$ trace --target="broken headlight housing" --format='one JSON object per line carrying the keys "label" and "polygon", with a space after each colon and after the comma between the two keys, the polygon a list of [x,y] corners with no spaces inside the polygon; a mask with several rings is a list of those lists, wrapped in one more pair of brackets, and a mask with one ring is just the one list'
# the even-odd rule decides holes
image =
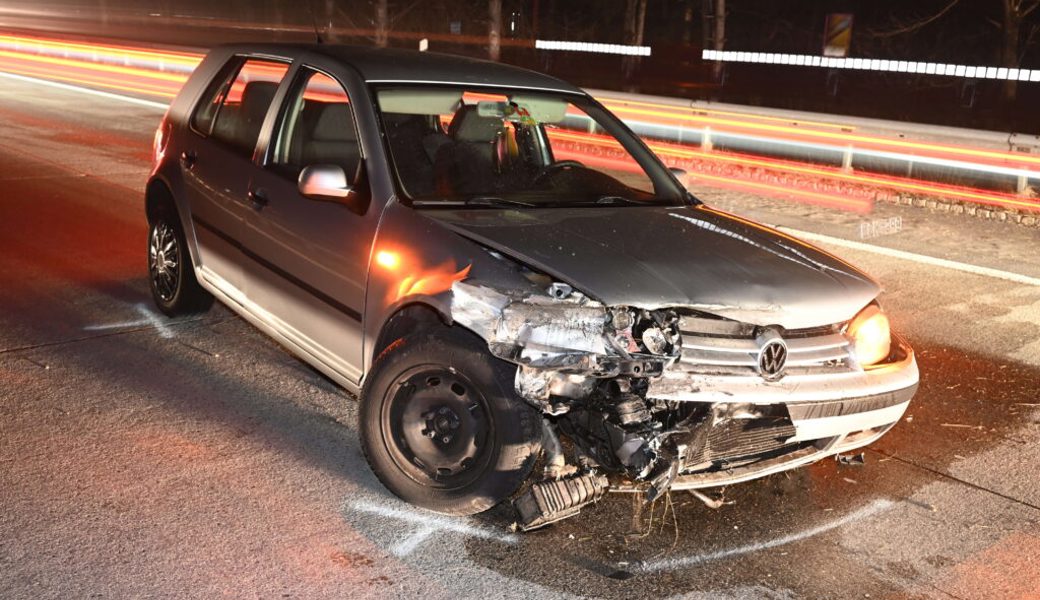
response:
{"label": "broken headlight housing", "polygon": [[891,348],[891,336],[889,320],[877,304],[870,304],[858,313],[848,325],[847,334],[853,342],[853,351],[857,361],[862,366],[874,365],[882,361],[889,356]]}
{"label": "broken headlight housing", "polygon": [[631,308],[611,308],[610,313],[610,321],[613,331],[613,337],[618,349],[627,354],[646,354],[664,357],[677,356],[682,343],[678,327],[678,315],[672,310],[657,310],[653,311]]}

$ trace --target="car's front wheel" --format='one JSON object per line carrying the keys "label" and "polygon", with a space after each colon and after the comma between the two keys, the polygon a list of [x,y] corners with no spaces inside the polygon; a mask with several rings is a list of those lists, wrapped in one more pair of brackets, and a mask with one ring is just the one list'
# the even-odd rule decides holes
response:
{"label": "car's front wheel", "polygon": [[148,263],[150,287],[155,305],[167,316],[182,316],[204,312],[212,305],[213,297],[201,287],[196,278],[182,227],[176,216],[168,209],[161,212],[152,219],[149,225],[148,248]]}
{"label": "car's front wheel", "polygon": [[528,476],[540,449],[540,416],[513,392],[514,366],[491,356],[479,340],[467,332],[446,328],[399,339],[382,352],[365,381],[360,409],[360,426],[363,449],[374,473],[391,492],[412,504],[445,514],[464,515],[485,511],[514,493]]}

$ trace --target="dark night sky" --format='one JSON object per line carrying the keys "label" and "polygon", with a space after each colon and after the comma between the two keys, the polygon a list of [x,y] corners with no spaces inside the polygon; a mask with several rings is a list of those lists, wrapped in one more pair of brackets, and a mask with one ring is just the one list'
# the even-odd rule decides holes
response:
{"label": "dark night sky", "polygon": [[[903,34],[885,35],[895,30],[917,23],[940,12],[952,0],[728,0],[727,48],[744,50],[818,54],[821,49],[825,16],[832,12],[849,12],[855,16],[851,55],[875,58],[891,58],[974,64],[996,64],[1002,39],[1001,24],[1003,0],[959,0],[952,9],[932,23]],[[539,37],[558,39],[605,42],[622,42],[623,0],[538,0]],[[701,42],[700,0],[648,0],[646,44],[676,44],[687,36],[695,46]],[[481,34],[485,26],[482,16],[487,12],[484,0],[458,0],[417,6],[397,22],[399,27],[414,29],[437,27],[446,29],[449,19],[461,19],[468,33]],[[522,25],[529,27],[535,2],[531,0],[504,0],[504,13],[519,12]],[[1040,67],[1040,37],[1039,33],[1025,58],[1024,66]],[[1030,16],[1023,33],[1027,35],[1030,25],[1040,25],[1039,9]],[[391,0],[391,9],[412,5],[411,0]],[[693,21],[687,25],[683,18],[687,7],[693,8]]]}
{"label": "dark night sky", "polygon": [[[903,35],[887,36],[883,34],[934,15],[950,4],[949,0],[727,0],[729,11],[727,35],[729,49],[816,54],[820,52],[825,14],[844,11],[855,15],[852,48],[853,56],[996,65],[1002,38],[1000,24],[1004,0],[959,0],[947,14],[925,26]],[[302,25],[311,23],[307,0],[0,0],[0,9],[51,9],[87,20],[102,18],[102,12],[174,15],[225,18],[269,24],[280,22]],[[505,18],[518,13],[519,37],[529,37],[537,5],[539,38],[621,43],[625,0],[503,0]],[[389,0],[392,29],[448,33],[452,20],[460,23],[463,35],[486,34],[487,0]],[[700,10],[703,0],[648,0],[646,44],[680,44],[685,38],[698,47],[701,40]],[[373,27],[374,3],[370,0],[334,0],[336,26],[361,29]],[[1040,32],[1024,56],[1023,67],[1040,68]],[[1040,10],[1035,11],[1023,29],[1023,38],[1040,22]],[[327,0],[309,0],[309,5],[320,18],[328,5]],[[692,9],[693,21],[685,22],[683,17],[688,7]]]}
{"label": "dark night sky", "polygon": [[[947,77],[876,73],[832,73],[825,69],[778,67],[767,65],[728,65],[717,80],[712,65],[701,60],[703,0],[648,0],[644,44],[653,46],[653,54],[626,78],[621,57],[567,52],[536,52],[529,46],[532,38],[623,44],[626,0],[503,0],[504,36],[527,41],[503,47],[502,60],[562,77],[583,86],[712,99],[738,103],[1005,130],[1040,131],[1040,85],[1020,85],[1017,97],[1006,97],[1003,82]],[[728,0],[726,49],[819,55],[822,50],[825,15],[844,11],[855,15],[850,56],[857,57],[992,66],[1001,66],[1003,0]],[[313,25],[332,23],[333,41],[365,45],[374,43],[375,0],[0,0],[0,17],[29,12],[52,31],[196,46],[247,40],[311,41]],[[431,37],[430,50],[487,57],[488,0],[388,0],[390,20],[389,45],[414,48],[421,37]],[[1032,44],[1021,51],[1023,68],[1040,69],[1040,8],[1022,25],[1023,41],[1033,32]],[[913,27],[951,5],[949,10],[927,25]]]}

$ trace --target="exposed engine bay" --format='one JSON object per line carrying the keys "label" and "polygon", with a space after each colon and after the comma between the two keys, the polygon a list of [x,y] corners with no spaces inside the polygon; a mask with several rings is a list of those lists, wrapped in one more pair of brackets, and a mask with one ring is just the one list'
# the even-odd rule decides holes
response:
{"label": "exposed engine bay", "polygon": [[[551,283],[542,294],[508,292],[464,282],[453,285],[453,319],[484,337],[493,355],[516,364],[516,393],[543,413],[547,435],[545,477],[516,500],[521,529],[530,530],[578,513],[581,506],[598,500],[606,490],[640,492],[650,502],[672,489],[690,489],[720,485],[790,468],[872,441],[894,423],[889,414],[851,431],[799,435],[796,418],[848,417],[855,411],[904,407],[910,396],[901,393],[842,400],[831,378],[857,372],[847,341],[837,325],[807,332],[790,332],[721,319],[693,309],[608,307],[561,283]],[[837,400],[809,405],[788,394],[792,387],[779,383],[790,350],[792,372],[820,380]],[[564,458],[558,434],[568,439],[572,456]],[[726,392],[726,381],[741,382],[742,386]],[[684,332],[692,341],[684,349]],[[682,331],[696,326],[696,335]],[[727,347],[739,340],[738,350]],[[793,338],[784,343],[780,333]]]}

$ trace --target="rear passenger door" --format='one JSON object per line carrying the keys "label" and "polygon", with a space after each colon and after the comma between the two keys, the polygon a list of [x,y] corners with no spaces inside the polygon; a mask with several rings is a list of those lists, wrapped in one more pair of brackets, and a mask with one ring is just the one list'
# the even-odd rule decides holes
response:
{"label": "rear passenger door", "polygon": [[263,123],[272,105],[276,93],[289,68],[289,62],[235,56],[217,75],[197,105],[191,119],[191,134],[180,157],[180,168],[188,191],[191,219],[199,249],[204,276],[230,294],[241,287],[244,257],[239,249],[244,217],[249,214],[248,184],[256,166],[254,160]]}
{"label": "rear passenger door", "polygon": [[[355,382],[360,376],[362,345],[361,319],[372,233],[364,218],[370,195],[351,101],[344,86],[333,76],[306,66],[299,67],[283,103],[270,140],[265,168],[256,172],[249,190],[254,210],[246,217],[243,242],[259,259],[246,263],[245,290],[248,298],[270,312],[271,323],[306,352]],[[299,194],[298,179],[302,168],[314,165],[335,165],[342,168],[355,191],[345,202],[313,200]]]}

